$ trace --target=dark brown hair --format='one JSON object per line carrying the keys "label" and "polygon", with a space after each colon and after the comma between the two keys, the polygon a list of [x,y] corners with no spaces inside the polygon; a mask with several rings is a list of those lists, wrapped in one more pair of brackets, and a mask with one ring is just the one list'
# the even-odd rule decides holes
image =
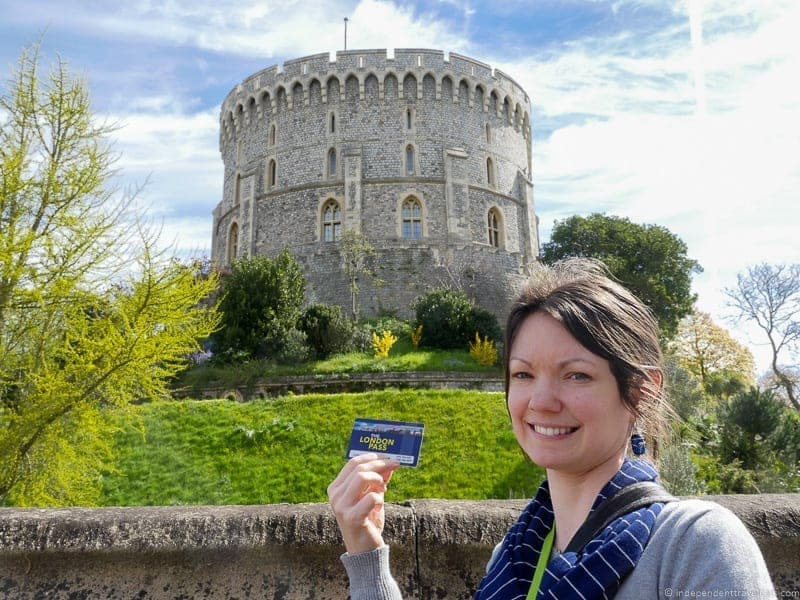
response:
{"label": "dark brown hair", "polygon": [[655,450],[663,428],[664,395],[663,390],[663,363],[657,322],[649,309],[627,289],[612,279],[604,265],[595,259],[573,258],[560,261],[550,266],[538,264],[529,280],[512,306],[506,325],[505,356],[505,390],[508,395],[509,377],[508,358],[519,329],[527,317],[537,312],[544,312],[559,321],[582,346],[609,362],[611,371],[616,380],[623,403],[635,416],[638,424],[651,440],[650,447]]}

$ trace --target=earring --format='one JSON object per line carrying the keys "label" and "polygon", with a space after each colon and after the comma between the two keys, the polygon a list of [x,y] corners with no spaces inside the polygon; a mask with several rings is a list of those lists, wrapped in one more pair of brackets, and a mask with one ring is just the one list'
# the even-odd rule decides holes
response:
{"label": "earring", "polygon": [[646,445],[644,437],[638,433],[634,433],[631,437],[631,444],[632,450],[634,455],[640,456],[646,453]]}

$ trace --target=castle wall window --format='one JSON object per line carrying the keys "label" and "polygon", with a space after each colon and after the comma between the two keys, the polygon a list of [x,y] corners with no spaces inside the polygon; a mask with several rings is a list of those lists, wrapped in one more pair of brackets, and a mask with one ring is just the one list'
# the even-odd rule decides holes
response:
{"label": "castle wall window", "polygon": [[322,239],[326,242],[334,242],[341,238],[341,232],[342,222],[340,205],[334,200],[330,200],[323,206],[322,225]]}
{"label": "castle wall window", "polygon": [[336,129],[336,117],[334,113],[330,113],[329,126],[329,132],[331,133],[335,133]]}
{"label": "castle wall window", "polygon": [[486,141],[487,143],[491,143],[491,129],[490,125],[486,122],[485,129],[485,133]]}
{"label": "castle wall window", "polygon": [[412,197],[405,200],[402,205],[402,238],[419,239],[422,237],[422,208],[420,202],[416,198]]}
{"label": "castle wall window", "polygon": [[268,187],[275,187],[277,180],[277,168],[276,161],[273,159],[269,161],[268,172]]}
{"label": "castle wall window", "polygon": [[414,174],[415,170],[414,166],[415,160],[415,154],[413,146],[409,144],[406,148],[405,153],[405,170],[406,174],[410,175]]}
{"label": "castle wall window", "polygon": [[274,146],[276,142],[276,125],[272,124],[270,129],[269,138],[269,144],[270,146]]}
{"label": "castle wall window", "polygon": [[227,264],[230,265],[235,261],[238,255],[238,224],[234,222],[231,226],[228,234]]}
{"label": "castle wall window", "polygon": [[328,178],[335,178],[337,175],[337,156],[335,148],[331,148],[328,152],[327,169],[328,167]]}
{"label": "castle wall window", "polygon": [[494,168],[494,164],[491,158],[486,158],[486,177],[487,185],[492,186],[495,184]]}
{"label": "castle wall window", "polygon": [[501,247],[502,233],[502,219],[500,215],[499,210],[495,208],[491,208],[488,213],[488,241],[491,246],[499,248]]}
{"label": "castle wall window", "polygon": [[412,130],[413,128],[413,113],[412,111],[409,107],[406,111],[406,129],[408,130]]}

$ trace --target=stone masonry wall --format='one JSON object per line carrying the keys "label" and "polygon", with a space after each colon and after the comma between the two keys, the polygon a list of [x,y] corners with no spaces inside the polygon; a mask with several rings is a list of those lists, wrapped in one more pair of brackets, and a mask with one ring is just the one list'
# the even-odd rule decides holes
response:
{"label": "stone masonry wall", "polygon": [[[323,240],[323,208],[331,199],[340,205],[342,227],[363,232],[379,252],[375,261],[383,285],[372,290],[371,282],[363,282],[362,315],[386,311],[408,316],[410,301],[429,288],[463,278],[464,265],[470,265],[466,288],[481,305],[503,316],[512,288],[539,253],[531,183],[530,99],[510,77],[474,59],[438,51],[407,49],[388,55],[385,50],[353,51],[303,57],[257,73],[234,88],[222,104],[220,127],[220,152],[226,168],[222,200],[214,210],[212,257],[221,266],[246,255],[274,255],[286,246],[305,268],[309,300],[337,304],[349,310],[350,298],[343,281],[337,243]],[[412,197],[422,206],[422,238],[403,238],[402,202]],[[492,209],[500,216],[500,247],[490,245],[487,216]],[[407,165],[407,148],[413,149],[413,165]]]}
{"label": "stone masonry wall", "polygon": [[[321,504],[252,506],[35,509],[0,508],[0,598],[20,600],[49,599],[113,600],[137,598],[166,599],[243,600],[247,598],[339,600],[347,597],[347,577],[338,557],[344,549],[329,506]],[[388,504],[385,537],[390,545],[392,570],[406,598],[471,599],[493,548],[527,501],[461,501],[419,500],[400,505]],[[800,494],[773,495],[708,497],[732,510],[744,522],[760,546],[780,598],[800,598]]]}

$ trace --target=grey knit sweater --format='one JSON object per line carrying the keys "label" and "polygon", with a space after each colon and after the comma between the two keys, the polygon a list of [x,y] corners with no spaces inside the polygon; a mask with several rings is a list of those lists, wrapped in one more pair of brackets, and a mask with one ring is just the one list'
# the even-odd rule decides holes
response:
{"label": "grey knit sweater", "polygon": [[[686,500],[667,504],[659,515],[649,542],[636,567],[617,592],[615,600],[706,598],[755,598],[763,600],[776,598],[771,580],[757,544],[741,522],[733,513],[715,503],[697,500]],[[342,559],[349,576],[352,600],[402,600],[401,593],[389,570],[389,547],[385,547],[371,552],[353,555],[343,554]]]}

